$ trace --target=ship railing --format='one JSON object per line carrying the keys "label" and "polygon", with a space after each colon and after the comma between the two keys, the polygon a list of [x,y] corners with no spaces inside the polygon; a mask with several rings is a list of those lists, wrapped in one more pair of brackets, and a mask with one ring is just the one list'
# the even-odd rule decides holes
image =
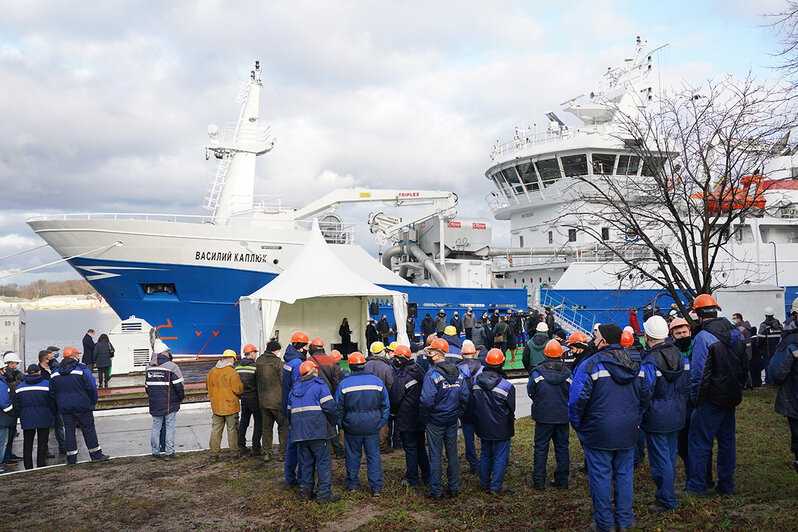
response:
{"label": "ship railing", "polygon": [[[323,236],[328,243],[333,244],[354,244],[355,227],[355,223],[345,223],[329,222],[319,221],[319,227]],[[312,220],[300,220],[295,222],[298,228],[309,231],[312,225]]]}
{"label": "ship railing", "polygon": [[164,214],[140,213],[63,213],[61,214],[55,214],[37,215],[28,219],[28,221],[78,220],[130,220],[163,221],[194,223],[209,223],[213,221],[213,217],[208,215]]}
{"label": "ship railing", "polygon": [[555,291],[550,289],[541,290],[540,301],[542,307],[549,307],[555,312],[555,320],[560,320],[567,330],[570,328],[570,332],[579,331],[588,334],[592,331],[593,325],[597,322],[597,317],[593,314],[584,310],[584,306],[579,305],[569,300]]}
{"label": "ship railing", "polygon": [[257,144],[266,142],[269,138],[270,134],[270,128],[267,124],[243,122],[239,125],[239,122],[227,122],[222,130],[220,139],[223,144],[228,143],[237,142],[247,144]]}
{"label": "ship railing", "polygon": [[273,214],[287,212],[283,210],[281,195],[232,195],[230,203],[232,213],[237,216],[242,214],[255,213],[262,213]]}
{"label": "ship railing", "polygon": [[603,133],[608,129],[606,125],[597,125],[599,124],[580,127],[562,127],[557,129],[544,131],[539,133],[534,132],[530,129],[524,130],[517,130],[512,140],[499,144],[494,145],[490,158],[494,161],[513,155],[520,151],[524,150],[530,146],[539,146],[547,143],[554,142],[580,135],[585,135],[597,133]]}

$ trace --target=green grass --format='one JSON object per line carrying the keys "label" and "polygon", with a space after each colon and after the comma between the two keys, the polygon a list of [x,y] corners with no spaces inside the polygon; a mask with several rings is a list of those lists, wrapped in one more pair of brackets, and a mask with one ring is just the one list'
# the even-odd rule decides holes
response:
{"label": "green grass", "polygon": [[[334,490],[342,492],[342,501],[324,506],[299,500],[297,492],[283,487],[282,462],[265,463],[255,459],[208,463],[206,453],[186,453],[177,463],[151,462],[145,457],[32,472],[3,478],[0,490],[8,504],[4,506],[5,519],[17,528],[86,530],[111,529],[316,530],[320,529],[392,531],[407,530],[583,530],[592,520],[592,510],[586,476],[577,469],[584,456],[573,431],[571,435],[571,490],[534,491],[529,486],[532,469],[534,423],[528,417],[518,420],[505,485],[509,492],[496,497],[478,490],[478,478],[463,473],[459,499],[432,502],[424,498],[422,491],[399,484],[404,471],[404,453],[396,452],[383,456],[385,483],[382,499],[371,499],[363,465],[359,492],[343,492],[344,462],[334,460],[333,475]],[[678,512],[650,515],[645,508],[653,499],[654,487],[647,465],[635,471],[635,500],[636,528],[643,530],[796,530],[798,521],[798,475],[792,468],[787,421],[773,412],[774,389],[747,393],[737,412],[737,496],[731,497],[683,500]],[[682,463],[678,463],[677,490],[684,485]],[[44,513],[40,501],[45,500],[58,511]],[[553,450],[550,454],[549,474],[553,468]],[[466,470],[461,444],[461,469]]]}

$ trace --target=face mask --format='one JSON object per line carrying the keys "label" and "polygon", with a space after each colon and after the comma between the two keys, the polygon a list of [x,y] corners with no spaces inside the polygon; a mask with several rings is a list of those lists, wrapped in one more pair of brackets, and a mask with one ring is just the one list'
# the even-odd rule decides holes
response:
{"label": "face mask", "polygon": [[434,357],[432,356],[427,355],[426,358],[429,364],[433,365],[434,363]]}
{"label": "face mask", "polygon": [[674,345],[681,351],[686,351],[690,347],[692,340],[690,336],[674,339]]}

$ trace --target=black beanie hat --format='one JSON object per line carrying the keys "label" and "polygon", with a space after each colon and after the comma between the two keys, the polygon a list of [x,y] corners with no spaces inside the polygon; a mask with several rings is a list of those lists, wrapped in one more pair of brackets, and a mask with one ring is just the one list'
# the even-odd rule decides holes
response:
{"label": "black beanie hat", "polygon": [[614,324],[601,324],[598,329],[603,339],[609,344],[619,344],[621,339],[622,333],[623,332],[621,328]]}

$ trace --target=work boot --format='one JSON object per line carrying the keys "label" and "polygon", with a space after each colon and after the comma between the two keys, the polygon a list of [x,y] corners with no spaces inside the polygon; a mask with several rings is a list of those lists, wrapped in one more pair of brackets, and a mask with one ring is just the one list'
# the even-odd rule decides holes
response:
{"label": "work boot", "polygon": [[150,459],[150,461],[156,461],[162,458],[161,457],[159,454],[151,454]]}
{"label": "work boot", "polygon": [[310,501],[313,497],[311,492],[300,490],[300,500],[305,501]]}
{"label": "work boot", "polygon": [[331,496],[323,499],[318,499],[317,497],[316,502],[319,504],[325,504],[340,501],[341,497],[339,493],[332,493]]}
{"label": "work boot", "polygon": [[658,499],[652,504],[648,505],[648,511],[651,513],[660,513],[664,512],[673,511],[673,509],[669,508],[661,503]]}
{"label": "work boot", "polygon": [[262,455],[262,449],[259,447],[252,447],[251,451],[251,455],[256,457]]}
{"label": "work boot", "polygon": [[442,499],[442,495],[438,494],[436,494],[431,490],[427,490],[425,493],[425,497],[431,499],[436,500],[440,500]]}
{"label": "work boot", "polygon": [[178,460],[180,457],[173,452],[173,453],[167,454],[162,458],[166,461],[171,461]]}
{"label": "work boot", "polygon": [[677,498],[689,497],[700,498],[705,498],[710,496],[710,493],[701,493],[697,492],[688,489],[676,491]]}
{"label": "work boot", "polygon": [[446,492],[446,496],[447,498],[451,498],[453,499],[458,497],[458,491],[456,490],[451,490],[447,489]]}
{"label": "work boot", "polygon": [[99,462],[106,461],[110,459],[110,456],[105,454],[101,454],[100,456],[96,458],[92,458],[91,462]]}
{"label": "work boot", "polygon": [[270,462],[271,460],[271,453],[267,452],[263,454],[263,461],[266,462]]}
{"label": "work boot", "polygon": [[568,484],[566,483],[562,483],[555,480],[551,480],[549,484],[552,487],[560,489],[568,489]]}
{"label": "work boot", "polygon": [[213,463],[214,462],[219,462],[220,458],[219,454],[211,454],[209,458],[209,461]]}

